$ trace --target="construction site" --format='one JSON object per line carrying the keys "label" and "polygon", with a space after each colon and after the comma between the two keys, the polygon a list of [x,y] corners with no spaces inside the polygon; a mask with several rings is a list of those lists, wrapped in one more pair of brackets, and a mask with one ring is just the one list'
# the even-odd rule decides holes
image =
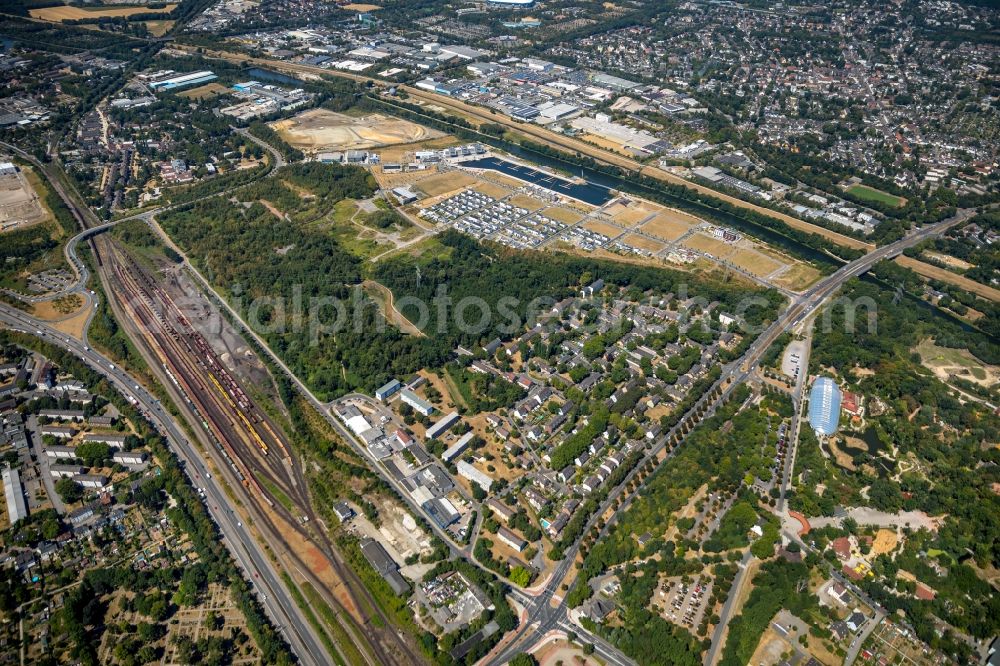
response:
{"label": "construction site", "polygon": [[321,109],[310,109],[291,118],[273,122],[269,125],[287,142],[294,147],[310,154],[332,151],[338,152],[412,143],[443,137],[442,133],[406,120],[375,114],[360,116],[352,116]]}
{"label": "construction site", "polygon": [[38,196],[28,179],[27,174],[9,162],[0,162],[0,232],[31,225],[46,219],[47,213]]}

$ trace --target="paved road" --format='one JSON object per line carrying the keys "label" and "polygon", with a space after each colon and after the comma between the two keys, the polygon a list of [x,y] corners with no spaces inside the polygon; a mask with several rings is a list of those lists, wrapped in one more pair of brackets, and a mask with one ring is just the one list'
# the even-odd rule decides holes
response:
{"label": "paved road", "polygon": [[[0,141],[1,146],[13,151],[33,164],[46,179],[74,215],[83,230],[67,241],[64,247],[65,259],[76,275],[74,282],[58,291],[35,296],[23,294],[14,290],[4,289],[6,293],[23,302],[33,304],[49,301],[72,294],[78,294],[84,298],[85,305],[92,310],[96,310],[96,300],[86,287],[90,278],[90,273],[86,265],[79,257],[76,250],[80,242],[124,222],[138,219],[148,223],[155,215],[180,208],[186,208],[206,200],[225,195],[239,188],[246,187],[247,182],[188,202],[156,207],[105,223],[97,224],[92,212],[79,206],[61,184],[55,174],[50,172],[52,167],[44,165],[36,158],[13,145]],[[259,177],[263,179],[287,164],[281,153],[274,147],[249,133],[248,129],[231,127],[234,132],[265,149],[272,157],[270,168]],[[94,313],[92,311],[84,328],[85,334]]]}
{"label": "paved road", "polygon": [[326,652],[265,554],[229,507],[229,499],[218,479],[212,477],[195,449],[159,402],[118,366],[111,370],[112,362],[83,343],[58,332],[39,320],[4,304],[0,304],[0,324],[32,334],[73,353],[95,370],[103,375],[124,395],[135,399],[140,410],[153,422],[180,460],[193,485],[204,489],[207,508],[228,548],[247,579],[257,590],[259,599],[302,663],[318,666],[325,664]]}
{"label": "paved road", "polygon": [[811,353],[813,330],[813,322],[808,322],[806,326],[806,340],[800,352],[799,373],[792,391],[792,400],[794,412],[786,446],[787,453],[784,467],[781,472],[780,494],[777,504],[777,508],[779,512],[785,511],[786,497],[787,491],[791,484],[797,452],[797,447],[802,423],[805,385],[808,375],[809,361]]}
{"label": "paved road", "polygon": [[55,489],[55,482],[50,472],[50,461],[42,446],[42,440],[36,416],[31,414],[27,419],[26,426],[31,435],[32,449],[35,456],[43,484],[56,512],[60,515],[66,515],[66,508],[60,496]]}
{"label": "paved road", "polygon": [[[726,366],[716,385],[706,393],[673,429],[663,436],[626,478],[630,479],[667,444],[697,412],[709,417],[730,396],[735,387],[747,379],[760,358],[775,339],[810,315],[835,293],[846,281],[867,271],[877,262],[897,255],[906,248],[924,239],[940,233],[970,216],[973,211],[961,211],[954,218],[938,224],[927,226],[893,244],[876,249],[858,260],[848,264],[795,299],[787,310],[751,346],[741,360]],[[522,643],[529,636],[542,636],[550,629],[564,624],[568,614],[564,600],[554,606],[551,602],[562,580],[572,564],[579,547],[579,542],[570,549],[540,593],[533,598],[516,590],[512,595],[528,609],[528,620],[512,641],[512,646],[489,663],[494,664],[504,663],[523,649]],[[292,380],[300,391],[340,434],[368,459],[418,515],[424,515],[405,490],[371,458],[369,453],[289,369],[222,298],[216,299]],[[597,637],[588,635],[580,628],[576,633],[582,633],[609,662],[617,664],[631,663],[626,657]],[[584,534],[591,530],[600,516],[623,494],[626,483],[622,483],[608,498],[591,519]],[[442,534],[455,554],[473,561],[470,546],[458,547],[446,534]],[[155,222],[153,215],[163,209],[154,209],[126,219],[141,218],[162,234]],[[187,262],[188,266],[205,287],[214,293],[210,284]],[[616,511],[604,529],[608,529],[627,504],[623,504],[623,508]],[[307,624],[299,630],[309,629]]]}
{"label": "paved road", "polygon": [[[770,346],[782,333],[795,327],[813,314],[840,289],[845,282],[866,272],[878,262],[898,255],[905,249],[923,240],[940,234],[974,214],[973,210],[963,210],[947,220],[923,228],[889,245],[879,248],[856,260],[847,264],[797,297],[777,320],[763,332],[740,359],[726,366],[715,386],[705,396],[712,395],[716,389],[721,389],[702,418],[710,416],[725,402],[736,388],[750,377],[761,358]],[[489,666],[497,666],[507,662],[525,647],[526,640],[540,630],[540,635],[557,624],[566,612],[563,602],[553,609],[549,602],[556,593],[557,587],[576,554],[577,545],[567,551],[566,557],[557,570],[554,581],[537,600],[525,624],[508,648],[488,661]],[[583,533],[589,532],[596,520],[623,490],[624,485],[617,492],[613,492]],[[629,506],[626,501],[612,516],[601,531],[602,535],[607,533],[618,517]],[[710,650],[711,656],[716,657],[723,644],[721,637],[713,636],[714,649]],[[681,424],[704,406],[704,397],[683,417]],[[673,431],[660,439],[652,451],[658,451],[665,446]],[[739,588],[735,582],[730,597]],[[637,465],[635,472],[644,465],[645,461]],[[725,603],[731,607],[731,598]],[[537,630],[530,628],[537,623]]]}
{"label": "paved road", "polygon": [[709,666],[713,666],[721,655],[720,652],[724,644],[723,637],[735,611],[735,603],[741,589],[745,583],[744,579],[747,574],[747,569],[753,557],[752,552],[748,549],[738,564],[738,569],[726,600],[719,614],[720,620],[713,633],[709,650],[703,663]]}

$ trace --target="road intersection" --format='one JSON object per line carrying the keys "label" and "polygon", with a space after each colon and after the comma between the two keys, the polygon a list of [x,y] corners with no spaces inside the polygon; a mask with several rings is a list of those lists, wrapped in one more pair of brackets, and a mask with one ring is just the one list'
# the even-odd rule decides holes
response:
{"label": "road intersection", "polygon": [[[112,368],[110,361],[81,341],[62,335],[40,320],[3,304],[0,308],[0,322],[45,339],[67,349],[109,378],[119,391],[132,396],[167,439],[197,486],[204,486],[211,513],[234,556],[250,580],[259,577],[260,600],[304,663],[320,663],[326,652],[258,543],[244,530],[236,518],[226,494],[210,476],[199,455],[158,401],[120,368]],[[926,226],[889,245],[878,248],[844,266],[792,300],[788,308],[751,345],[741,358],[725,366],[717,380],[673,427],[659,439],[620,484],[612,490],[584,528],[583,535],[596,531],[598,522],[624,495],[629,482],[668,446],[667,459],[683,441],[681,436],[702,419],[712,415],[732,394],[736,387],[751,377],[765,352],[780,335],[804,322],[836,294],[845,282],[864,273],[883,260],[893,258],[912,245],[941,233],[971,216],[974,211],[964,210],[949,220]],[[523,625],[484,663],[502,665],[553,630],[575,631],[595,646],[595,650],[606,662],[621,666],[632,662],[612,645],[573,623],[564,596],[559,596],[560,585],[575,562],[583,536],[569,549],[546,583],[533,595],[514,589],[510,595],[526,610]],[[417,515],[425,515],[399,483],[370,457],[370,453],[302,382],[185,258],[185,264],[201,285],[263,351],[341,436],[365,456]],[[93,304],[92,295],[85,289],[91,274],[76,253],[78,243],[121,222],[140,218],[166,238],[155,222],[155,214],[196,202],[157,208],[105,224],[93,224],[68,242],[65,252],[79,279],[67,292],[85,293],[88,304]],[[450,546],[454,555],[476,563],[469,546],[459,545],[428,521]],[[54,179],[49,180],[85,228],[89,210],[79,210]],[[599,532],[606,533],[629,503],[623,500]],[[716,658],[723,643],[713,638],[709,664]],[[273,154],[272,169],[283,163],[278,152],[263,144]],[[728,598],[723,611],[724,625],[732,608],[733,597]],[[782,497],[790,475],[783,474]]]}

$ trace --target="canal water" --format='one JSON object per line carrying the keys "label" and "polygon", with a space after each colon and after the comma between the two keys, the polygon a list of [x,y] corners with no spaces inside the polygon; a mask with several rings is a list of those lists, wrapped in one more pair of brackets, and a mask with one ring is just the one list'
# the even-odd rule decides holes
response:
{"label": "canal water", "polygon": [[461,163],[463,167],[493,170],[536,185],[555,193],[567,196],[595,206],[602,206],[614,197],[610,187],[586,180],[582,184],[573,182],[543,171],[495,157],[489,157]]}
{"label": "canal water", "polygon": [[[838,267],[844,263],[824,252],[819,251],[771,229],[705,204],[674,196],[663,188],[650,187],[634,181],[614,176],[569,162],[510,143],[499,138],[464,128],[466,132],[474,132],[479,142],[495,147],[523,160],[543,166],[554,171],[571,174],[586,182],[580,183],[565,180],[560,183],[547,182],[558,180],[552,174],[526,168],[501,160],[483,168],[492,168],[522,180],[529,180],[541,186],[556,185],[565,189],[555,191],[564,192],[582,201],[598,206],[613,198],[611,190],[649,198],[659,203],[681,209],[742,231],[759,239],[793,251],[800,256],[827,267]],[[247,77],[297,86],[302,84],[299,80],[283,74],[258,67],[252,67],[245,70]],[[507,171],[512,167],[518,167],[516,172]]]}
{"label": "canal water", "polygon": [[264,80],[277,83],[282,83],[298,87],[303,83],[299,80],[294,78],[277,72],[256,67],[245,70],[249,78],[254,79]]}

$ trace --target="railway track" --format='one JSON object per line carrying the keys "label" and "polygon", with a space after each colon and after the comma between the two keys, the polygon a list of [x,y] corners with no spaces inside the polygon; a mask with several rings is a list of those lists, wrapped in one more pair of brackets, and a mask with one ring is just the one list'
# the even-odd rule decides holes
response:
{"label": "railway track", "polygon": [[[102,238],[104,267],[113,280],[112,290],[131,317],[146,347],[152,351],[164,372],[199,418],[221,454],[247,491],[260,498],[302,538],[317,546],[349,593],[356,609],[354,615],[332,594],[327,596],[338,616],[367,637],[379,664],[420,664],[423,658],[392,627],[391,620],[382,612],[366,587],[319,526],[319,516],[312,504],[301,467],[292,456],[290,443],[279,434],[280,430],[247,394],[170,296],[157,283],[154,277],[111,239]],[[326,585],[312,574],[310,564],[301,560],[293,551],[287,548],[284,554],[295,561],[299,570],[321,591]],[[279,526],[264,516],[272,533],[280,534]],[[355,644],[362,645],[364,640],[355,634]],[[273,489],[278,489],[286,497],[278,498]]]}
{"label": "railway track", "polygon": [[[421,664],[425,659],[403,638],[321,528],[308,529],[309,525],[318,525],[301,469],[291,455],[291,449],[265,414],[249,401],[262,425],[256,436],[241,436],[237,420],[246,428],[242,418],[229,419],[230,410],[240,406],[233,393],[229,393],[220,377],[211,373],[223,388],[210,391],[200,378],[207,373],[191,357],[194,347],[179,346],[182,336],[162,335],[168,320],[157,307],[158,295],[156,281],[108,237],[93,235],[87,239],[115,315],[161,382],[165,376],[173,385],[166,390],[188,403],[178,405],[196,428],[200,420],[204,443],[213,444],[237,480],[245,486],[246,494],[258,497],[300,537],[317,546],[340,581],[344,583],[361,619],[360,623],[296,551],[289,549],[280,527],[268,513],[249,506],[264,540],[287,558],[301,577],[308,581],[329,604],[351,643],[370,666],[381,664]],[[40,167],[83,231],[102,225],[92,211],[80,202],[71,185],[67,188],[32,156],[3,143]],[[296,516],[262,488],[255,474],[260,474],[289,491],[293,505],[303,510],[301,516]],[[286,469],[275,469],[273,450],[282,451]],[[169,297],[158,306],[182,314]],[[268,467],[260,468],[261,458],[272,461]],[[267,454],[258,441],[258,436],[267,446]],[[365,609],[374,608],[374,618]],[[154,358],[163,365],[155,367]],[[244,412],[251,425],[255,422]]]}

